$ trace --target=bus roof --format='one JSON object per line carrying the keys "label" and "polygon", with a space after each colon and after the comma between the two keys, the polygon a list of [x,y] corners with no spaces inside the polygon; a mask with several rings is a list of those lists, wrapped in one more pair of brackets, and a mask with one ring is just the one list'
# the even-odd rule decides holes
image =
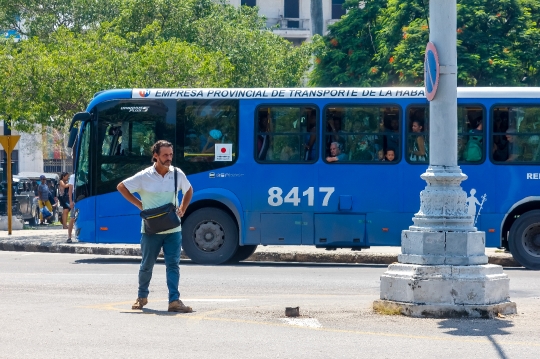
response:
{"label": "bus roof", "polygon": [[[174,88],[151,88],[145,89],[141,88],[108,90],[97,93],[89,105],[88,110],[100,102],[115,99],[148,98],[171,99],[303,99],[326,98],[341,99],[368,98],[425,98],[425,89],[421,87],[382,87],[378,88],[200,88],[196,89]],[[540,87],[458,87],[458,98],[540,98]]]}

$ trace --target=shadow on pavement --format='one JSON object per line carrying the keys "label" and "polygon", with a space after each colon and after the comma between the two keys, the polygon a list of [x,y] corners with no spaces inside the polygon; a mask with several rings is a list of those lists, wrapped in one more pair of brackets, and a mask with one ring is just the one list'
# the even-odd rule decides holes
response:
{"label": "shadow on pavement", "polygon": [[165,310],[156,310],[143,308],[141,311],[122,311],[119,313],[124,314],[131,314],[140,315],[149,314],[161,316],[175,316],[189,314],[196,313],[196,310],[191,313],[170,312],[169,312]]}
{"label": "shadow on pavement", "polygon": [[[141,258],[133,257],[118,257],[114,256],[116,257],[106,258],[97,258],[81,259],[73,261],[73,264],[108,264],[137,263],[137,264],[141,262]],[[158,259],[158,264],[160,260],[161,259]]]}
{"label": "shadow on pavement", "polygon": [[229,263],[223,264],[227,266],[240,267],[248,267],[252,266],[261,267],[289,267],[293,268],[304,267],[323,267],[327,268],[344,267],[375,268],[384,268],[388,267],[388,264],[373,264],[351,263],[327,263],[305,262],[257,262],[255,261],[251,262],[247,261],[249,262]]}
{"label": "shadow on pavement", "polygon": [[[318,267],[331,268],[348,267],[371,268],[384,268],[389,265],[384,264],[363,264],[357,263],[358,264],[337,263],[317,263],[309,262],[311,263],[289,262],[245,262],[216,265],[203,265],[195,263],[188,259],[182,259],[180,262],[181,265],[198,266],[212,266],[247,267],[274,267],[291,268]],[[137,257],[117,257],[115,256],[110,258],[95,258],[79,259],[72,262],[75,264],[111,264],[134,263],[139,264],[142,260]],[[164,264],[163,258],[158,258],[156,264]]]}
{"label": "shadow on pavement", "polygon": [[505,329],[511,328],[515,325],[511,322],[506,320],[496,319],[471,319],[465,320],[447,319],[449,320],[444,320],[439,323],[439,329],[447,329],[446,334],[458,336],[475,337],[484,337],[489,340],[492,344],[499,357],[504,359],[508,358],[503,349],[497,342],[495,335],[507,335],[512,334]]}

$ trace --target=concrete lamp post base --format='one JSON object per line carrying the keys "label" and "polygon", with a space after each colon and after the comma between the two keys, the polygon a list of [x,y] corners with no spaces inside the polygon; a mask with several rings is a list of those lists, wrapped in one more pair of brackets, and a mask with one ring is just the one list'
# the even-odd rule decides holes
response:
{"label": "concrete lamp post base", "polygon": [[517,305],[513,302],[508,302],[489,305],[441,305],[419,304],[403,303],[391,301],[378,300],[373,303],[374,310],[378,312],[398,312],[403,315],[421,318],[483,318],[487,319],[496,317],[500,314],[515,314]]}
{"label": "concrete lamp post base", "polygon": [[374,309],[379,312],[398,311],[402,314],[417,317],[434,317],[438,318],[457,317],[480,317],[487,318],[503,314],[516,314],[516,305],[509,300],[509,278],[504,274],[501,266],[489,264],[460,266],[446,265],[423,265],[398,263],[390,265],[387,270],[381,277],[381,289],[380,300],[374,302]]}
{"label": "concrete lamp post base", "polygon": [[391,264],[381,277],[380,300],[374,302],[373,308],[380,313],[396,313],[417,317],[480,317],[487,318],[502,314],[516,314],[516,304],[509,300],[509,279],[500,265],[488,264],[488,259],[485,253],[485,232],[476,229],[466,206],[466,193],[460,188],[460,182],[467,177],[456,167],[446,168],[432,166],[421,176],[429,183],[421,194],[421,208],[413,219],[414,225],[407,230],[402,231],[401,242],[402,253],[398,257],[399,263]]}

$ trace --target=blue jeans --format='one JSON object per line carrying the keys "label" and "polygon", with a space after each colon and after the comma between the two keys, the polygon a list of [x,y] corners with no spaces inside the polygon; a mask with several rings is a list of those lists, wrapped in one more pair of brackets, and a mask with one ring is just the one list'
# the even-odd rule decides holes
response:
{"label": "blue jeans", "polygon": [[182,237],[181,231],[167,234],[142,234],[141,241],[142,260],[139,271],[139,279],[138,298],[147,298],[149,293],[149,286],[152,276],[153,268],[162,247],[163,248],[166,270],[166,277],[169,294],[169,303],[180,298],[179,288],[180,272],[179,265]]}

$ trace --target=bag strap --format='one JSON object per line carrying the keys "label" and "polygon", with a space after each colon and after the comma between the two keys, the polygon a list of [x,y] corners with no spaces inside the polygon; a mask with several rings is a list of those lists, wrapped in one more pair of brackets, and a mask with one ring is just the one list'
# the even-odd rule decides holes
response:
{"label": "bag strap", "polygon": [[175,207],[177,207],[177,198],[178,200],[177,195],[177,169],[173,167],[174,173],[174,179],[175,195]]}

